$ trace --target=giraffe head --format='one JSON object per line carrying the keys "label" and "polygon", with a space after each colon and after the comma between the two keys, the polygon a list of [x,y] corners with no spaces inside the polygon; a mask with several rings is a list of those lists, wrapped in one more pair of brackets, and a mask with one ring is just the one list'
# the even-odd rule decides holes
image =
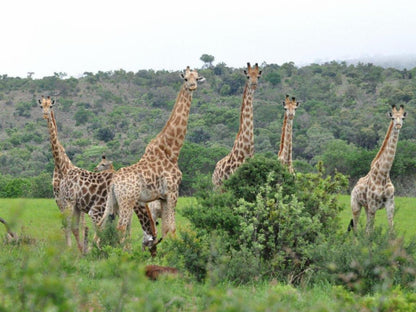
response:
{"label": "giraffe head", "polygon": [[408,113],[404,111],[404,106],[402,105],[400,105],[400,109],[398,111],[393,103],[392,107],[392,111],[387,115],[392,119],[394,129],[396,130],[400,130],[403,124],[403,121],[407,114]]}
{"label": "giraffe head", "polygon": [[259,70],[258,63],[255,63],[255,66],[253,67],[252,68],[249,62],[247,64],[247,70],[244,70],[244,74],[245,74],[248,81],[247,82],[248,86],[253,90],[255,90],[257,88],[258,80],[260,77],[262,72],[263,71]]}
{"label": "giraffe head", "polygon": [[94,171],[99,172],[109,170],[114,170],[113,163],[112,161],[107,160],[105,155],[102,155],[102,159],[100,163],[94,168]]}
{"label": "giraffe head", "polygon": [[296,102],[295,96],[291,98],[293,99],[289,99],[289,95],[286,95],[285,101],[283,102],[283,106],[285,110],[285,113],[289,120],[293,120],[294,116],[295,116],[295,112],[299,105],[299,102]]}
{"label": "giraffe head", "polygon": [[46,97],[46,99],[43,95],[40,100],[38,100],[39,103],[41,108],[43,109],[43,118],[47,119],[48,118],[55,101],[53,100],[51,100],[50,96]]}
{"label": "giraffe head", "polygon": [[197,81],[202,82],[206,79],[204,77],[200,76],[199,75],[196,70],[190,70],[190,68],[188,65],[186,69],[181,75],[181,76],[184,80],[185,86],[189,91],[195,91],[197,88]]}

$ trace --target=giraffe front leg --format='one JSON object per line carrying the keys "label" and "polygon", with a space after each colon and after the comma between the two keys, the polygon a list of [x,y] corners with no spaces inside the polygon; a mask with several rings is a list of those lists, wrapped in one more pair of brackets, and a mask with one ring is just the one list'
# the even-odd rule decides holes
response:
{"label": "giraffe front leg", "polygon": [[387,216],[388,221],[389,225],[390,232],[393,232],[394,230],[394,222],[393,218],[394,218],[395,205],[394,201],[394,197],[391,197],[387,199],[385,204]]}
{"label": "giraffe front leg", "polygon": [[124,243],[126,239],[128,234],[128,230],[130,226],[131,219],[134,208],[135,203],[131,201],[126,201],[119,203],[119,218],[118,222],[117,229],[119,232],[121,239],[120,238],[120,243]]}
{"label": "giraffe front leg", "polygon": [[178,196],[177,192],[173,193],[168,194],[167,199],[161,201],[162,209],[162,237],[165,237],[169,232],[169,234],[174,236],[176,231],[175,216],[175,209],[177,201],[177,196]]}
{"label": "giraffe front leg", "polygon": [[72,246],[71,233],[71,221],[72,209],[69,207],[71,206],[67,206],[62,209],[62,226],[64,231],[65,239],[67,247],[71,247]]}
{"label": "giraffe front leg", "polygon": [[79,232],[80,214],[82,213],[77,208],[73,208],[73,211],[71,223],[71,228],[72,232],[75,237],[79,251],[82,253],[83,252],[83,248],[80,241]]}
{"label": "giraffe front leg", "polygon": [[369,206],[367,210],[367,216],[366,231],[367,235],[371,233],[374,227],[374,222],[376,210],[374,207],[369,205]]}
{"label": "giraffe front leg", "polygon": [[351,205],[352,213],[353,219],[352,217],[353,224],[353,228],[355,232],[356,232],[358,224],[361,211],[361,206],[354,196],[351,196]]}

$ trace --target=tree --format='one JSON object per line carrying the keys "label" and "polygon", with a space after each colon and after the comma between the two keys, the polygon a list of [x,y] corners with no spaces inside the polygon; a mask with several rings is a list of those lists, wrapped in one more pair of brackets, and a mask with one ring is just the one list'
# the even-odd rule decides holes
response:
{"label": "tree", "polygon": [[213,66],[212,63],[214,61],[215,57],[211,55],[205,54],[203,54],[200,58],[200,60],[204,62],[205,63],[204,66],[205,68],[209,68]]}

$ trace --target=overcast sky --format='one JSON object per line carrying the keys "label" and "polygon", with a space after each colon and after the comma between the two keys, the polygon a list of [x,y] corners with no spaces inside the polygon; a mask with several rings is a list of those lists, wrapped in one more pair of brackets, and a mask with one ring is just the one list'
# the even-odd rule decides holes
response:
{"label": "overcast sky", "polygon": [[151,69],[182,70],[188,65],[199,68],[203,65],[199,57],[205,53],[215,56],[214,64],[223,62],[232,67],[244,67],[247,62],[262,62],[279,64],[292,61],[297,65],[320,61],[345,60],[365,56],[416,55],[416,0],[288,0],[284,1],[274,0],[206,0],[183,1],[179,0],[73,0],[69,1],[51,0],[12,0],[2,4],[0,23],[1,31],[0,75],[27,77],[27,72],[34,72],[36,78],[51,76],[55,72],[64,72],[71,76],[77,77],[86,72],[108,71],[122,69],[135,72],[141,69]]}

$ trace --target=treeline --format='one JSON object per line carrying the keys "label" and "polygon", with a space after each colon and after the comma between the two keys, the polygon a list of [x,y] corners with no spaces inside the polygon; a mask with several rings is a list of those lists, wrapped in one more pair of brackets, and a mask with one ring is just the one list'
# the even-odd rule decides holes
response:
{"label": "treeline", "polygon": [[[375,66],[371,64],[348,65],[343,61],[297,67],[294,63],[276,64],[260,64],[263,72],[254,100],[255,152],[273,156],[278,152],[284,110],[281,104],[287,93],[301,102],[294,121],[293,152],[297,172],[312,172],[316,163],[322,160],[329,175],[339,171],[348,176],[351,184],[368,172],[370,164],[384,138],[389,122],[386,115],[392,104],[405,105],[408,116],[402,129],[391,176],[399,195],[416,195],[416,68],[400,70]],[[100,159],[102,153],[114,161],[116,168],[132,164],[139,160],[147,144],[163,127],[171,111],[181,84],[179,72],[141,70],[135,73],[122,70],[108,72],[86,73],[80,78],[66,78],[64,72],[40,79],[0,76],[0,181],[10,181],[0,184],[0,197],[16,196],[4,190],[4,185],[10,185],[11,181],[28,180],[31,187],[42,182],[50,188],[53,165],[47,126],[36,100],[42,95],[51,95],[56,99],[55,112],[61,142],[75,165],[91,170]],[[206,64],[197,70],[207,79],[194,93],[186,140],[180,156],[179,165],[183,172],[182,195],[193,195],[195,182],[204,175],[211,175],[216,162],[229,152],[239,127],[239,114],[245,78],[242,72],[246,64],[238,69],[219,63],[215,65]],[[40,196],[36,191],[28,190],[17,196]]]}

